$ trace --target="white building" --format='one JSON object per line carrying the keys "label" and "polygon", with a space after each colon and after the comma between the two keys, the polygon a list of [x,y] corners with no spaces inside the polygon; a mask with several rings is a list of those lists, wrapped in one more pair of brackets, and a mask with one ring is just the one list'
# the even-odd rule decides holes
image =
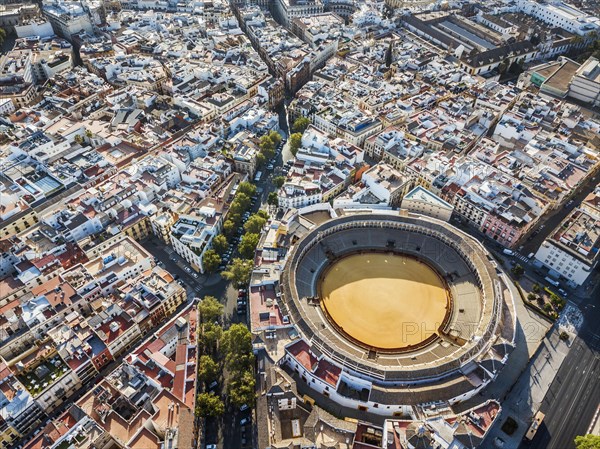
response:
{"label": "white building", "polygon": [[84,31],[90,34],[94,34],[93,24],[90,18],[92,12],[87,3],[75,1],[61,0],[52,0],[43,3],[43,13],[50,22],[56,34],[70,40],[72,35]]}
{"label": "white building", "polygon": [[417,186],[403,197],[401,207],[415,213],[428,216],[448,222],[452,214],[454,207],[450,204],[421,186]]}
{"label": "white building", "polygon": [[296,17],[304,17],[312,15],[321,14],[324,12],[324,4],[319,0],[298,1],[296,0],[277,0],[273,2],[274,10],[275,15],[285,27],[289,27],[292,19]]}
{"label": "white building", "polygon": [[361,180],[377,197],[383,199],[389,206],[398,206],[403,198],[409,191],[412,181],[410,177],[402,173],[386,163],[379,163],[363,173]]}
{"label": "white building", "polygon": [[550,276],[556,278],[564,278],[571,285],[582,285],[596,266],[600,257],[600,216],[591,214],[586,210],[579,209],[573,211],[544,241],[535,255],[537,261],[548,268]]}
{"label": "white building", "polygon": [[577,71],[571,81],[568,95],[573,98],[580,100],[593,106],[600,106],[600,62],[597,58],[590,57]]}
{"label": "white building", "polygon": [[589,15],[573,6],[562,1],[540,2],[529,0],[519,0],[517,4],[520,11],[530,15],[554,27],[559,27],[571,32],[582,36],[600,29],[600,18]]}
{"label": "white building", "polygon": [[180,216],[179,220],[174,224],[171,230],[170,237],[173,248],[177,253],[189,263],[194,270],[204,273],[203,261],[203,257],[206,251],[211,248],[213,238],[218,234],[222,225],[221,220],[221,215],[217,214],[215,208],[204,206],[198,210],[197,215],[186,215]]}
{"label": "white building", "polygon": [[318,203],[322,201],[322,192],[320,187],[315,183],[308,181],[295,181],[293,182],[286,182],[278,192],[278,201],[279,207],[286,209],[303,207]]}

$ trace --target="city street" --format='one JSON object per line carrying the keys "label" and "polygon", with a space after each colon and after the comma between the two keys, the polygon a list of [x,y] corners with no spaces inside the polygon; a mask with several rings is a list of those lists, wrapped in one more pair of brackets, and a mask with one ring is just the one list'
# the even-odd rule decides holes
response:
{"label": "city street", "polygon": [[545,415],[545,420],[530,445],[523,444],[522,448],[547,449],[570,449],[575,447],[573,441],[575,436],[585,434],[592,418],[600,402],[600,284],[580,307],[584,316],[584,323],[565,360],[558,372],[540,408]]}
{"label": "city street", "polygon": [[[207,295],[216,297],[224,306],[223,323],[226,329],[230,324],[239,322],[246,323],[247,314],[237,314],[238,290],[217,273],[210,275],[197,273],[191,269],[186,261],[176,254],[172,247],[163,243],[153,236],[141,242],[142,246],[155,257],[160,264],[171,273],[178,276],[184,285],[190,300],[195,297],[202,298]],[[251,418],[252,409],[242,410],[228,410],[221,420],[207,420],[204,438],[204,444],[216,444],[219,449],[252,447],[252,429],[251,424],[240,425],[240,421],[245,418]],[[258,199],[250,212],[254,213],[261,209],[268,210],[267,200],[269,193],[277,190],[271,179],[280,173],[287,145],[287,142],[276,157],[274,170],[262,170],[263,174],[259,182],[254,182],[258,189]],[[223,385],[219,385],[216,392],[225,397],[226,392],[222,391]],[[232,259],[237,256],[237,250],[232,254]]]}

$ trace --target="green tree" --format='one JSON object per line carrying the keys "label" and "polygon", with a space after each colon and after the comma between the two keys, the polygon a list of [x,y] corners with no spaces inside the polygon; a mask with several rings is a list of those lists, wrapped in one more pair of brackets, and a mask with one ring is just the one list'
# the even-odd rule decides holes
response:
{"label": "green tree", "polygon": [[223,227],[223,231],[225,235],[230,236],[234,233],[236,229],[236,223],[229,218],[224,222]]}
{"label": "green tree", "polygon": [[228,247],[228,242],[226,238],[223,234],[219,234],[213,239],[212,244],[213,249],[220,255],[224,254],[227,251]]}
{"label": "green tree", "polygon": [[286,178],[283,176],[277,176],[272,179],[273,183],[277,188],[281,188],[285,182]]}
{"label": "green tree", "polygon": [[205,296],[199,303],[197,308],[200,318],[200,323],[214,323],[222,315],[223,311],[223,306],[215,297],[211,296]]}
{"label": "green tree", "polygon": [[266,220],[270,219],[268,214],[267,211],[260,209],[254,214],[265,219]]}
{"label": "green tree", "polygon": [[221,258],[219,254],[213,249],[208,249],[204,254],[202,260],[204,270],[210,273],[214,273],[218,268],[221,263]]}
{"label": "green tree", "polygon": [[519,264],[518,264],[512,268],[511,271],[513,275],[517,278],[519,278],[523,275],[525,271],[523,267]]}
{"label": "green tree", "polygon": [[255,195],[256,193],[257,187],[253,184],[249,182],[244,181],[239,184],[238,187],[237,193],[246,195],[247,197],[251,197]]}
{"label": "green tree", "polygon": [[256,156],[256,161],[257,167],[261,168],[265,164],[267,159],[265,155],[261,152],[259,152]]}
{"label": "green tree", "polygon": [[222,400],[212,392],[205,393],[201,393],[197,396],[196,407],[196,414],[204,418],[212,417],[216,417],[222,415],[225,410],[224,404]]}
{"label": "green tree", "polygon": [[228,330],[224,332],[221,341],[221,347],[222,351],[225,355],[225,362],[227,369],[231,372],[241,372],[252,369],[254,358],[252,344],[252,336],[247,326],[241,323],[234,323]]}
{"label": "green tree", "polygon": [[274,206],[278,206],[278,197],[276,192],[270,192],[267,199],[267,203],[270,205]]}
{"label": "green tree", "polygon": [[589,434],[582,436],[577,436],[574,441],[575,443],[576,449],[600,449],[600,436]]}
{"label": "green tree", "polygon": [[215,322],[208,322],[201,325],[199,332],[199,339],[205,353],[210,354],[216,354],[219,343],[223,334],[223,329],[219,323]]}
{"label": "green tree", "polygon": [[230,281],[238,288],[240,288],[249,284],[252,271],[254,265],[252,260],[246,260],[238,258],[235,258],[225,271],[220,274],[226,279]]}
{"label": "green tree", "polygon": [[198,380],[205,383],[207,385],[218,379],[220,371],[219,365],[208,355],[202,355],[198,362],[199,367],[198,370]]}
{"label": "green tree", "polygon": [[255,251],[260,239],[260,235],[256,233],[247,233],[243,235],[243,236],[238,247],[239,252],[241,256],[247,259],[253,259]]}
{"label": "green tree", "polygon": [[80,145],[84,143],[84,138],[80,135],[79,134],[74,137],[74,142]]}
{"label": "green tree", "polygon": [[541,291],[542,290],[540,285],[538,283],[534,283],[532,287],[532,291],[537,294],[539,294]]}
{"label": "green tree", "polygon": [[290,149],[291,153],[295,156],[296,155],[298,150],[301,146],[302,144],[301,140],[303,135],[299,133],[295,133],[290,136],[289,142],[290,144]]}
{"label": "green tree", "polygon": [[0,46],[3,43],[6,36],[6,31],[2,28],[0,26]]}
{"label": "green tree", "polygon": [[250,370],[249,370],[237,375],[228,383],[228,399],[233,406],[237,408],[245,404],[249,406],[253,406],[255,399],[255,378]]}
{"label": "green tree", "polygon": [[276,131],[275,130],[271,130],[268,135],[270,139],[273,143],[275,147],[281,142],[282,138],[280,134]]}
{"label": "green tree", "polygon": [[310,119],[302,116],[297,118],[294,122],[292,126],[292,131],[295,133],[304,133],[304,132],[308,127],[311,123]]}
{"label": "green tree", "polygon": [[264,149],[263,151],[262,149],[262,154],[265,158],[265,160],[270,159],[272,159],[275,155],[275,150],[271,149]]}
{"label": "green tree", "polygon": [[262,230],[266,224],[267,220],[258,214],[254,214],[248,219],[244,225],[244,232],[254,234],[259,234]]}
{"label": "green tree", "polygon": [[265,135],[261,137],[259,145],[262,151],[265,152],[274,152],[276,146],[272,140],[269,135]]}
{"label": "green tree", "polygon": [[242,214],[248,210],[250,206],[251,202],[250,197],[244,193],[238,193],[233,201],[230,206],[230,212]]}
{"label": "green tree", "polygon": [[535,301],[537,299],[537,295],[535,293],[531,292],[527,295],[527,299],[531,302]]}

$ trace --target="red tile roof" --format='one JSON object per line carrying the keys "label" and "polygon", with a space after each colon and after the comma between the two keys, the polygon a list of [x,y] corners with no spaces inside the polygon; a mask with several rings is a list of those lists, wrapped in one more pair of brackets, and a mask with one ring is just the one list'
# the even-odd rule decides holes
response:
{"label": "red tile roof", "polygon": [[304,340],[300,339],[295,343],[285,349],[304,367],[311,372],[313,372],[318,362],[317,358],[310,352],[310,347]]}

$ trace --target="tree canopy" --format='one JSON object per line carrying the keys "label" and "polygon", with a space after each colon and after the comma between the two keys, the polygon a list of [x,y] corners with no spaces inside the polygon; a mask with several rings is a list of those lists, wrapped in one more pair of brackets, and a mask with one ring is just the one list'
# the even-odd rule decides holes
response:
{"label": "tree canopy", "polygon": [[259,234],[262,230],[266,224],[267,220],[261,216],[257,214],[253,214],[246,222],[244,225],[244,229],[246,233],[250,233]]}
{"label": "tree canopy", "polygon": [[302,116],[297,118],[294,122],[292,126],[292,131],[295,133],[304,133],[304,132],[308,127],[311,123],[310,119]]}
{"label": "tree canopy", "polygon": [[244,182],[239,183],[237,193],[240,194],[240,193],[245,195],[249,197],[252,197],[256,192],[257,188],[254,184],[244,181]]}
{"label": "tree canopy", "polygon": [[221,258],[219,254],[213,249],[208,249],[204,254],[202,260],[204,270],[210,273],[214,273],[218,268],[221,263]]}
{"label": "tree canopy", "polygon": [[207,385],[214,381],[218,379],[220,371],[219,365],[208,355],[202,355],[198,362],[198,380],[205,383]]}
{"label": "tree canopy", "polygon": [[227,251],[228,247],[228,243],[227,238],[222,234],[218,234],[212,241],[212,246],[216,253],[220,255],[224,254]]}
{"label": "tree canopy", "polygon": [[252,336],[247,326],[241,323],[234,323],[228,330],[224,332],[221,341],[221,347],[225,355],[225,363],[229,371],[243,371],[252,367],[253,360],[252,343]]}
{"label": "tree canopy", "polygon": [[575,443],[576,449],[600,449],[600,436],[589,434],[582,436],[577,436],[574,441]]}
{"label": "tree canopy", "polygon": [[234,407],[239,407],[245,404],[251,406],[254,404],[255,398],[255,379],[252,371],[248,370],[240,373],[233,378],[231,380],[228,386],[228,392],[229,400]]}
{"label": "tree canopy", "polygon": [[274,206],[278,206],[278,196],[276,192],[270,192],[267,199],[267,203],[270,205]]}
{"label": "tree canopy", "polygon": [[223,414],[225,410],[224,404],[222,400],[212,392],[204,392],[206,393],[201,393],[197,396],[196,409],[196,415],[206,418],[219,416]]}
{"label": "tree canopy", "polygon": [[223,306],[217,299],[212,296],[205,296],[198,304],[197,308],[200,318],[200,323],[213,323],[222,315],[223,311]]}
{"label": "tree canopy", "polygon": [[295,156],[296,155],[298,150],[301,146],[302,144],[301,140],[303,135],[299,133],[295,133],[290,136],[289,142],[290,144],[290,149],[291,153]]}
{"label": "tree canopy", "polygon": [[235,258],[225,271],[221,273],[224,278],[234,283],[235,287],[241,287],[247,285],[250,281],[250,279],[254,264],[252,260],[246,260],[238,258]]}
{"label": "tree canopy", "polygon": [[243,235],[243,236],[238,247],[239,252],[241,256],[247,259],[250,259],[254,257],[254,254],[260,238],[260,235],[256,233],[247,233]]}

